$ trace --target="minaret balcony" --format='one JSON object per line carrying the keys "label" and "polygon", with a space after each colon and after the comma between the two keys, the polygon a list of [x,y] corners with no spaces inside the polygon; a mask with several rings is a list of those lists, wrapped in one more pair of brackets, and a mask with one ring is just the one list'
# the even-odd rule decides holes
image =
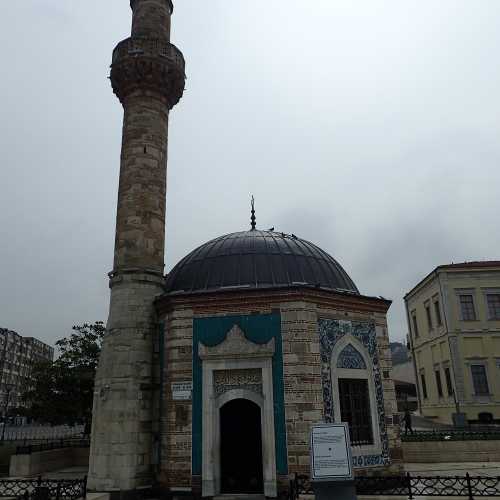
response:
{"label": "minaret balcony", "polygon": [[185,62],[182,52],[172,44],[166,41],[158,39],[137,37],[132,37],[124,40],[117,45],[113,52],[110,78],[114,92],[122,102],[133,91],[139,89],[149,89],[160,93],[166,98],[169,108],[173,107],[181,98],[184,90],[185,82]]}

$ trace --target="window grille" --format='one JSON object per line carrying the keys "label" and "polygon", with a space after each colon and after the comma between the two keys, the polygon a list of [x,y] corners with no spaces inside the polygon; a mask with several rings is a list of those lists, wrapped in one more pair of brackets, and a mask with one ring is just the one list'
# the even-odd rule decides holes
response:
{"label": "window grille", "polygon": [[368,381],[365,379],[339,379],[339,389],[341,416],[342,422],[348,422],[351,441],[352,446],[368,445],[373,444],[373,437],[369,397]]}

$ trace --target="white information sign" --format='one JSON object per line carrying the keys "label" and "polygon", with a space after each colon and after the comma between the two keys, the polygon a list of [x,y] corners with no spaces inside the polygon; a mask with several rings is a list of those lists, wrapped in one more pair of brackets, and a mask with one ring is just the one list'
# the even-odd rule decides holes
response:
{"label": "white information sign", "polygon": [[311,433],[311,464],[312,472],[311,477],[313,481],[332,481],[353,480],[353,475],[349,431],[347,423],[338,423],[336,424],[318,424],[313,426]]}
{"label": "white information sign", "polygon": [[192,382],[174,382],[171,384],[172,392],[172,400],[191,400],[192,388]]}

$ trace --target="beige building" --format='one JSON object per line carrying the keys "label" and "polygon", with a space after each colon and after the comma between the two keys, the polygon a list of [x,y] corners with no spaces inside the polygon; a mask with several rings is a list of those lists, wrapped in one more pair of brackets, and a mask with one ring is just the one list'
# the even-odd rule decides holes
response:
{"label": "beige building", "polygon": [[463,412],[468,422],[500,420],[500,261],[482,261],[439,266],[414,287],[405,297],[411,351],[417,376],[419,403],[423,415],[434,418],[442,422],[451,423],[455,412]]}

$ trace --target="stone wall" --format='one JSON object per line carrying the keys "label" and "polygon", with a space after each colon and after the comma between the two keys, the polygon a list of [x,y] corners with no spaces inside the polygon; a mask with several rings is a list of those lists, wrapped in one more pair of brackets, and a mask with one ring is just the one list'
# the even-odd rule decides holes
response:
{"label": "stone wall", "polygon": [[[321,300],[306,300],[297,292],[285,293],[281,292],[274,294],[237,295],[174,300],[160,315],[165,322],[163,349],[163,372],[161,376],[162,396],[160,424],[161,449],[160,456],[160,481],[165,486],[179,491],[186,490],[200,491],[201,477],[191,475],[192,455],[192,401],[172,401],[171,383],[192,381],[193,329],[193,318],[233,315],[266,314],[280,311],[283,354],[285,410],[289,473],[310,474],[309,442],[311,425],[323,421],[324,412],[318,318],[325,317],[369,322],[375,325],[379,364],[382,380],[385,420],[391,455],[391,466],[371,467],[356,470],[358,474],[393,473],[401,470],[402,456],[397,420],[392,416],[397,414],[394,386],[391,377],[391,361],[387,329],[386,314],[382,310],[388,305],[376,303],[377,299],[367,299],[352,297],[347,300],[339,300],[337,306],[328,298]],[[284,477],[277,480],[285,481]]]}
{"label": "stone wall", "polygon": [[[191,488],[191,465],[192,401],[176,401],[172,400],[171,383],[176,382],[192,381],[192,362],[193,310],[189,308],[179,308],[169,314],[166,319],[164,330],[164,353],[163,372],[161,376],[162,390],[160,424],[160,438],[161,442],[160,461],[160,481],[167,486],[173,486],[181,488]],[[171,484],[174,479],[176,484]]]}
{"label": "stone wall", "polygon": [[[391,465],[383,467],[384,473],[393,473],[402,470],[402,455],[394,384],[391,377],[392,362],[390,353],[386,317],[385,313],[356,311],[355,305],[350,312],[345,307],[334,308],[327,305],[318,305],[308,301],[286,302],[281,303],[285,385],[285,398],[289,471],[293,473],[310,474],[309,440],[311,425],[323,421],[324,409],[321,369],[320,346],[318,331],[318,319],[324,317],[335,319],[375,323],[378,357],[381,374],[384,404],[385,422],[389,444]],[[381,470],[381,466],[363,468],[357,467],[357,474],[371,475],[375,470]]]}
{"label": "stone wall", "polygon": [[70,467],[84,467],[88,466],[89,460],[89,448],[63,448],[58,449],[19,455],[12,455],[10,460],[9,477],[24,477],[42,474]]}
{"label": "stone wall", "polygon": [[464,441],[439,441],[417,442],[404,442],[402,447],[405,463],[429,463],[452,462],[500,462],[500,441],[490,440],[492,441],[482,440],[475,441],[468,440]]}
{"label": "stone wall", "polygon": [[284,360],[285,413],[286,417],[289,473],[310,474],[310,429],[313,424],[321,422],[323,417],[323,396],[321,382],[321,362],[319,352],[319,338],[317,332],[317,316],[316,305],[302,302],[285,302],[280,305],[281,314]]}

